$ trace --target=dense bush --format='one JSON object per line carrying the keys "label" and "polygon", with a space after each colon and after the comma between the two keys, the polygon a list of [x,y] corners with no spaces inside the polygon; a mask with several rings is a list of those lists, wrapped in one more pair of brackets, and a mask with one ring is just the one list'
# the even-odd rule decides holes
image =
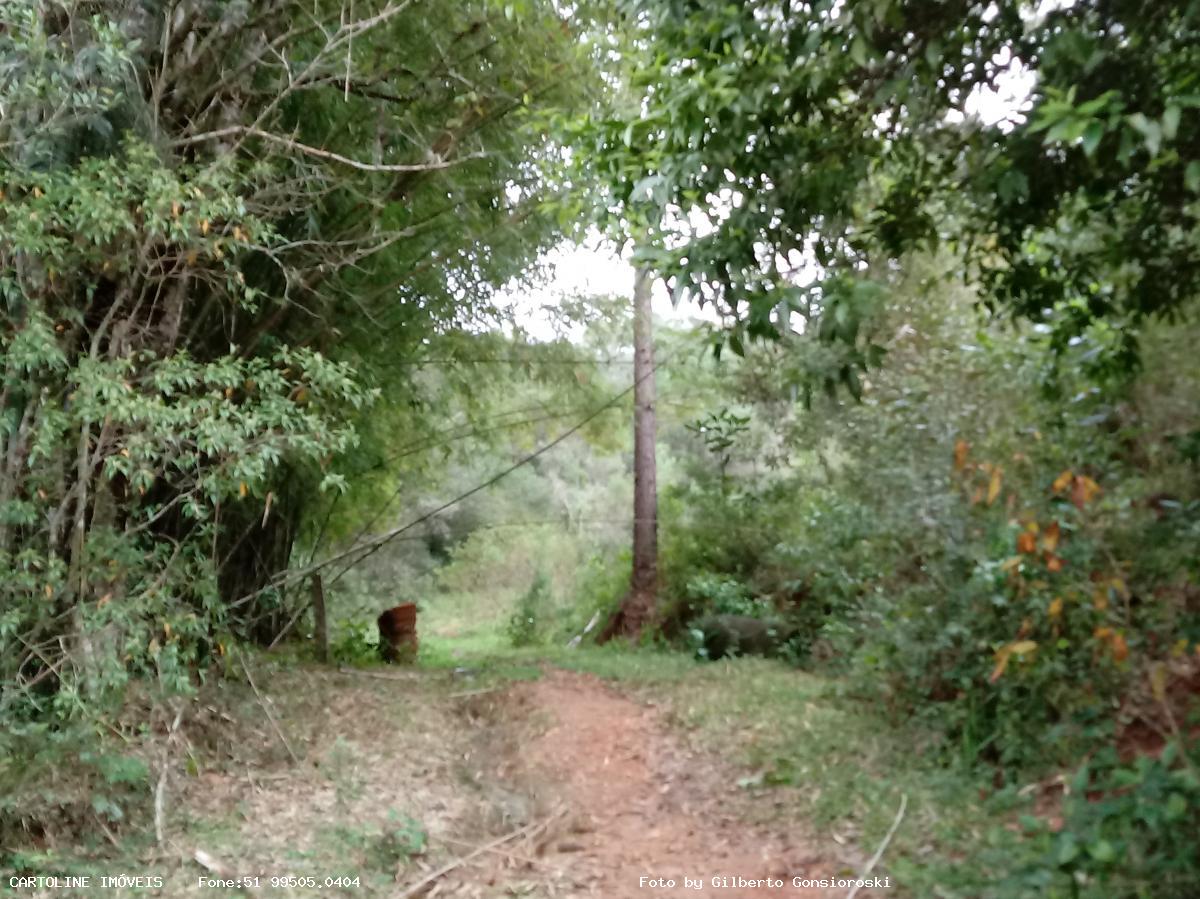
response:
{"label": "dense bush", "polygon": [[1200,857],[1181,842],[1196,822],[1196,685],[1200,667],[1200,564],[1194,550],[1200,530],[1200,471],[1188,449],[1200,406],[1200,370],[1187,352],[1187,333],[1162,329],[1144,333],[1145,367],[1120,373],[1094,367],[1108,337],[1094,331],[1047,362],[1039,332],[1015,333],[979,318],[960,295],[932,291],[906,305],[902,281],[893,318],[881,329],[894,334],[886,367],[864,384],[861,404],[814,403],[808,410],[788,396],[789,358],[770,348],[734,367],[728,390],[753,409],[750,434],[772,434],[786,463],[763,467],[732,464],[720,480],[701,478],[668,493],[664,508],[665,603],[681,617],[718,611],[767,616],[779,611],[811,635],[801,664],[844,675],[843,688],[886,709],[895,724],[911,720],[947,763],[979,772],[987,791],[1083,766],[1068,793],[1041,806],[1021,855],[1011,855],[1012,879],[992,884],[995,896],[1185,896],[1200,883]]}
{"label": "dense bush", "polygon": [[1171,742],[1159,757],[1143,756],[1122,763],[1113,748],[1102,749],[1080,766],[1066,784],[1061,804],[1061,819],[1053,828],[1040,818],[1026,816],[1023,821],[1028,839],[1028,853],[999,887],[1004,896],[1044,895],[1056,899],[1191,899],[1200,883],[1200,863],[1196,854],[1195,834],[1200,831],[1200,778],[1195,767],[1181,752],[1178,742]]}

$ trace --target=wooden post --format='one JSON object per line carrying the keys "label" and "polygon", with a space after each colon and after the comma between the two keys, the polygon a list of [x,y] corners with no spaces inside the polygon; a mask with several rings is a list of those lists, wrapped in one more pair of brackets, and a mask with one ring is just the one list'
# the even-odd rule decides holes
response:
{"label": "wooden post", "polygon": [[320,573],[313,573],[311,581],[311,593],[314,618],[314,630],[318,660],[323,663],[329,663],[329,643],[326,607],[322,579]]}

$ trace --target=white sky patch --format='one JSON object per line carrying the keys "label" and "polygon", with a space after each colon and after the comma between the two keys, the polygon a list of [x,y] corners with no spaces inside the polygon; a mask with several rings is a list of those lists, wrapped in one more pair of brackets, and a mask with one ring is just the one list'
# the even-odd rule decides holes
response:
{"label": "white sky patch", "polygon": [[[513,311],[518,322],[534,339],[547,341],[562,337],[577,342],[583,338],[583,327],[577,326],[564,330],[554,314],[554,309],[567,299],[594,296],[628,296],[631,302],[635,274],[628,249],[622,256],[611,243],[592,232],[581,246],[566,242],[542,256],[541,263],[553,267],[548,283],[530,288],[515,283],[505,286],[497,300],[499,305]],[[697,321],[716,321],[710,309],[702,309],[692,302],[681,302],[678,308],[672,305],[669,293],[661,280],[656,280],[653,287],[652,302],[655,316],[674,325],[686,326]]]}
{"label": "white sky patch", "polygon": [[995,89],[980,84],[974,88],[963,103],[962,110],[951,110],[947,115],[946,120],[953,123],[961,122],[967,117],[975,117],[987,125],[1008,131],[1024,122],[1025,114],[1032,106],[1031,96],[1036,82],[1036,73],[1028,68],[1020,59],[1013,57],[1008,49],[1004,48],[992,58],[990,65],[1000,71],[995,80]]}

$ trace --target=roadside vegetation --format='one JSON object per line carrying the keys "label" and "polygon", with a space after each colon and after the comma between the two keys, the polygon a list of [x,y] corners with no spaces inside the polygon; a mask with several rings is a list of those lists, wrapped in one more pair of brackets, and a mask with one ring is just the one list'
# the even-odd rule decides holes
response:
{"label": "roadside vegetation", "polygon": [[[445,875],[467,896],[503,882],[517,896],[585,889],[565,872],[617,858],[577,846],[576,821],[548,798],[585,760],[553,738],[555,705],[577,695],[697,768],[696,803],[730,805],[719,838],[765,827],[801,833],[817,867],[891,875],[898,895],[950,899],[1194,899],[1200,891],[1200,139],[1200,9],[1193,3],[676,2],[672,0],[395,2],[13,0],[0,4],[0,869],[6,877],[150,870],[195,878],[245,870],[359,873],[344,895],[429,891]],[[624,254],[628,280],[530,306],[582,244]],[[376,616],[415,602],[420,646],[414,665],[382,665]],[[634,451],[635,395],[657,418],[651,453]],[[657,485],[653,518],[631,514],[649,455]],[[633,309],[634,275],[660,299],[657,320]]]}

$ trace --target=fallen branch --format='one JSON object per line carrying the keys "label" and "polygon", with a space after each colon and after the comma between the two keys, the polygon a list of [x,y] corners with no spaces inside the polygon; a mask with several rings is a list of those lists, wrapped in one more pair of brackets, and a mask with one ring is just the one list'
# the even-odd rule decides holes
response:
{"label": "fallen branch", "polygon": [[268,652],[273,650],[283,638],[287,635],[303,614],[310,606],[312,602],[303,602],[298,608],[291,618],[267,647]]}
{"label": "fallen branch", "polygon": [[902,794],[899,808],[892,824],[874,855],[860,874],[856,883],[848,893],[846,899],[854,899],[859,889],[858,882],[864,881],[882,857],[882,856],[897,830],[905,814],[907,803],[907,794]]}
{"label": "fallen branch", "polygon": [[577,648],[580,644],[582,640],[596,625],[600,617],[600,612],[596,611],[582,631],[582,632],[574,637],[566,644],[566,648]]}
{"label": "fallen branch", "polygon": [[162,846],[165,841],[165,793],[171,744],[182,719],[183,712],[181,708],[177,713],[169,729],[160,767],[160,774],[156,788],[154,802],[155,830],[157,845]]}
{"label": "fallen branch", "polygon": [[497,692],[502,688],[496,687],[486,688],[463,691],[448,694],[448,698],[455,699],[473,697]]}
{"label": "fallen branch", "polygon": [[399,894],[398,899],[410,899],[424,890],[440,878],[464,865],[483,854],[493,851],[500,846],[526,834],[543,828],[556,818],[565,813],[565,808],[544,819],[524,826],[477,848],[468,854],[450,862],[428,875]]}
{"label": "fallen branch", "polygon": [[267,703],[255,684],[249,668],[246,663],[244,656],[239,653],[239,659],[251,687],[268,720],[287,751],[294,764],[299,764],[300,761],[273,715]]}
{"label": "fallen branch", "polygon": [[367,670],[356,669],[345,666],[339,666],[338,672],[344,674],[348,674],[379,679],[397,681],[420,679],[425,675],[416,672],[406,673],[386,673]]}
{"label": "fallen branch", "polygon": [[[493,847],[485,851],[528,865],[545,868],[552,867],[549,862],[524,855],[517,854],[500,847]],[[474,844],[468,842],[445,836],[435,838],[444,842],[466,847]]]}

